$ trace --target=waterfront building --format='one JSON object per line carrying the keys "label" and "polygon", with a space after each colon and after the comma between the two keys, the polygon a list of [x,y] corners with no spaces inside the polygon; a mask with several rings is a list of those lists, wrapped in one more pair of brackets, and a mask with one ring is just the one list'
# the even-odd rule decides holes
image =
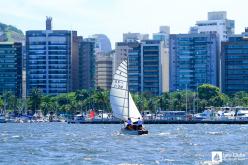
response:
{"label": "waterfront building", "polygon": [[22,96],[22,43],[14,42],[0,42],[0,95],[1,95],[6,92],[12,92],[15,96],[20,97]]}
{"label": "waterfront building", "polygon": [[[141,93],[145,92],[150,93],[154,95],[160,95],[161,93],[169,90],[168,85],[169,75],[165,73],[169,72],[169,64],[166,69],[166,63],[169,63],[168,58],[168,48],[166,49],[163,41],[155,40],[144,40],[140,42],[120,42],[116,43],[116,48],[115,53],[113,59],[113,67],[117,68],[120,63],[124,60],[129,59],[128,64],[128,70],[129,90],[134,93]],[[162,81],[165,80],[165,83]]]}
{"label": "waterfront building", "polygon": [[93,38],[86,38],[80,41],[79,40],[78,66],[78,76],[77,74],[78,80],[78,89],[87,89],[94,88],[95,86],[96,75],[95,74],[96,70],[96,65],[95,46],[95,39]]}
{"label": "waterfront building", "polygon": [[170,31],[170,27],[168,26],[160,26],[159,32],[157,33],[153,33],[153,40],[155,40],[164,41],[164,42],[166,46],[167,47],[168,47],[169,39]]}
{"label": "waterfront building", "polygon": [[222,68],[221,66],[222,74],[222,91],[226,93],[233,93],[241,91],[245,91],[248,92],[248,39],[248,28],[246,28],[244,33],[238,35],[234,35],[230,36],[228,41],[224,42],[222,42],[221,54],[221,58]]}
{"label": "waterfront building", "polygon": [[115,46],[115,53],[113,55],[113,73],[115,73],[115,71],[121,63],[123,60],[127,59],[128,54],[129,50],[132,50],[132,48],[137,46],[137,43],[141,42],[143,40],[148,40],[149,38],[149,34],[132,33],[128,32],[129,33],[123,33],[123,42],[117,42]]}
{"label": "waterfront building", "polygon": [[99,87],[105,89],[109,89],[111,88],[112,78],[112,56],[114,52],[114,51],[112,52],[107,53],[109,54],[101,54],[96,56],[96,87]]}
{"label": "waterfront building", "polygon": [[95,34],[91,37],[94,38],[96,42],[95,47],[95,52],[97,56],[100,52],[100,54],[105,54],[111,52],[112,49],[110,40],[109,39],[106,35],[102,34]]}
{"label": "waterfront building", "polygon": [[26,98],[27,94],[26,95],[27,90],[26,85],[26,46],[22,44],[23,45],[22,48],[22,97],[25,98]]}
{"label": "waterfront building", "polygon": [[234,34],[235,28],[235,22],[236,21],[227,19],[227,12],[225,11],[218,11],[214,12],[208,12],[208,20],[204,20],[198,21],[196,22],[196,26],[191,28],[191,32],[194,33],[199,33],[206,32],[217,33],[219,36],[219,46],[221,43],[221,41],[226,41],[230,35]]}
{"label": "waterfront building", "polygon": [[127,32],[129,33],[123,33],[123,42],[136,42],[144,40],[148,40],[149,38],[149,34],[134,33],[133,33]]}
{"label": "waterfront building", "polygon": [[73,44],[71,45],[72,49],[72,53],[73,51],[71,58],[71,77],[72,81],[71,79],[72,85],[72,91],[76,91],[76,90],[80,89],[79,84],[80,79],[79,74],[79,72],[81,65],[79,65],[80,61],[79,54],[79,44],[81,40],[82,42],[83,38],[82,36],[76,36],[72,38],[72,42]]}
{"label": "waterfront building", "polygon": [[72,89],[72,78],[71,73],[72,58],[77,52],[73,46],[74,45],[77,37],[77,31],[61,30],[51,30],[51,18],[47,18],[46,24],[47,30],[30,30],[26,32],[26,58],[27,90],[27,96],[31,93],[32,89],[37,88],[41,90],[44,94],[57,95],[57,94],[70,92]]}
{"label": "waterfront building", "polygon": [[219,53],[218,41],[219,41],[217,33],[195,33],[193,34],[174,34],[170,35],[170,44],[169,48],[170,60],[170,91],[183,90],[187,89],[192,90],[196,90],[197,86],[204,84],[210,84],[218,86],[219,76]]}
{"label": "waterfront building", "polygon": [[165,55],[164,49],[164,45],[163,41],[151,40],[146,40],[141,42],[141,92],[146,92],[150,93],[154,95],[160,95],[163,91],[163,81],[162,83],[163,78],[163,74],[162,65],[165,61],[161,61]]}
{"label": "waterfront building", "polygon": [[141,43],[136,42],[136,43],[129,44],[129,48],[130,48],[127,53],[128,59],[128,79],[129,91],[133,93],[140,93],[143,91],[142,86],[142,65],[142,58],[141,47]]}
{"label": "waterfront building", "polygon": [[162,74],[162,92],[169,92],[170,75],[170,67],[169,63],[170,63],[169,53],[169,49],[167,44],[163,43],[161,45],[161,58]]}
{"label": "waterfront building", "polygon": [[123,60],[126,60],[128,55],[129,50],[131,50],[134,45],[134,48],[137,44],[137,41],[136,43],[134,42],[117,42],[115,45],[115,52],[113,54],[112,71],[114,74],[116,70]]}
{"label": "waterfront building", "polygon": [[168,26],[160,26],[159,32],[153,34],[153,40],[162,41],[164,41],[163,42],[161,50],[163,55],[161,56],[162,72],[162,92],[168,92],[169,90],[169,45],[170,27]]}
{"label": "waterfront building", "polygon": [[[191,27],[190,31],[192,32],[190,33],[216,33],[219,35],[219,39],[218,42],[219,48],[221,48],[221,42],[226,41],[227,41],[229,36],[234,34],[235,30],[235,21],[233,20],[227,19],[227,12],[225,11],[217,11],[213,12],[208,12],[208,20],[197,21],[195,27]],[[219,80],[220,80],[218,85],[221,89],[221,76],[222,73],[220,71],[219,76]],[[223,64],[219,63],[220,68],[221,66]],[[221,49],[219,49],[219,55],[221,50]],[[218,61],[220,62],[220,60]]]}

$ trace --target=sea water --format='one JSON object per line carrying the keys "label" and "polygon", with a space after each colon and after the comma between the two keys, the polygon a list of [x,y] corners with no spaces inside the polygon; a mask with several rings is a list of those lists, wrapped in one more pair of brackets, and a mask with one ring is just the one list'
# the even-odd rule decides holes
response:
{"label": "sea water", "polygon": [[213,164],[212,157],[212,153],[216,151],[221,153],[222,164],[248,164],[248,125],[215,125],[205,124],[183,125],[145,125],[150,134],[141,136],[131,135],[123,135],[119,133],[120,129],[123,126],[119,124],[111,125],[78,124],[56,123],[5,123],[0,125],[0,164],[14,164],[18,165],[22,164],[33,165],[40,164],[45,165],[56,164],[63,165],[70,164],[91,165],[95,164],[104,165],[138,165],[180,164]]}

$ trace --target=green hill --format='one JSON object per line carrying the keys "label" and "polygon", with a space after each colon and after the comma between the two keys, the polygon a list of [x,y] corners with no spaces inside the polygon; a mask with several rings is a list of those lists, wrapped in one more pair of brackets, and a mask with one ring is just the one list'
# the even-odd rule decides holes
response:
{"label": "green hill", "polygon": [[5,41],[10,42],[23,42],[25,41],[25,37],[22,31],[11,25],[7,25],[2,23],[0,23],[0,41],[5,42]]}

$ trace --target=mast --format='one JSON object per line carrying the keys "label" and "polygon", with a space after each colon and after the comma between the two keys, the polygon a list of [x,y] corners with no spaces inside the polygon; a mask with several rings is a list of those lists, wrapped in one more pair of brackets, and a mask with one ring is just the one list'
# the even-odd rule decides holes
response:
{"label": "mast", "polygon": [[130,113],[129,110],[130,112],[129,107],[129,88],[128,83],[129,85],[128,80],[128,65],[129,61],[128,63],[129,60],[127,55],[127,87],[128,101],[128,119],[130,117]]}
{"label": "mast", "polygon": [[186,86],[186,113],[187,115],[188,108],[187,101],[188,103],[188,99],[187,96],[188,98],[187,93],[187,83]]}

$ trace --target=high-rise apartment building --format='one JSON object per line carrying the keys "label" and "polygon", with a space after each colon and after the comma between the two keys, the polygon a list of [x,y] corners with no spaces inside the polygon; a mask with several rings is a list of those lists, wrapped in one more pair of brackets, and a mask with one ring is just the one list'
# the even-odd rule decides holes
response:
{"label": "high-rise apartment building", "polygon": [[170,44],[169,48],[170,60],[170,91],[190,89],[188,90],[196,90],[197,86],[207,83],[213,85],[218,86],[219,76],[219,58],[218,35],[215,33],[196,33],[194,34],[176,34],[170,35]]}
{"label": "high-rise apartment building", "polygon": [[78,76],[78,82],[76,83],[80,84],[78,86],[79,89],[87,89],[94,88],[95,86],[95,72],[96,66],[95,47],[95,39],[91,38],[87,38],[80,41],[79,40],[79,45],[78,64],[78,73],[77,78]]}
{"label": "high-rise apartment building", "polygon": [[141,43],[136,42],[136,43],[129,44],[129,48],[130,48],[128,51],[128,83],[130,92],[139,93],[141,93],[143,89],[142,88],[142,67],[142,62]]}
{"label": "high-rise apartment building", "polygon": [[105,89],[109,89],[111,88],[112,78],[112,56],[114,52],[110,52],[107,54],[97,55],[96,58],[96,86]]}
{"label": "high-rise apartment building", "polygon": [[160,41],[154,40],[146,40],[141,42],[141,92],[148,92],[153,94],[154,95],[160,95],[163,91],[163,81],[162,83],[163,78],[163,74],[162,65],[163,61],[162,60],[162,56],[164,56],[164,52],[163,47],[164,49],[164,43]]}
{"label": "high-rise apartment building", "polygon": [[[218,42],[219,48],[221,48],[221,42],[226,41],[227,41],[229,36],[234,34],[235,30],[235,21],[233,20],[227,19],[227,12],[225,11],[217,11],[213,12],[208,12],[208,20],[197,21],[195,27],[191,27],[190,31],[192,32],[190,33],[214,33],[218,34],[219,38]],[[221,71],[219,75],[220,76],[219,79],[220,80],[218,85],[221,87]],[[221,66],[223,64],[219,63],[220,68]],[[220,51],[221,49],[219,49],[219,53],[220,55]],[[220,58],[219,61],[220,62]]]}
{"label": "high-rise apartment building", "polygon": [[219,46],[221,43],[221,41],[226,41],[230,35],[234,34],[235,26],[235,22],[236,21],[227,19],[227,15],[226,11],[219,11],[215,12],[208,12],[208,20],[197,21],[196,24],[196,26],[191,28],[191,32],[195,33],[195,32],[199,33],[206,32],[213,33],[217,33],[219,36]]}
{"label": "high-rise apartment building", "polygon": [[20,97],[22,96],[22,43],[12,42],[0,42],[0,93],[1,95],[6,92],[12,92],[15,96]]}
{"label": "high-rise apartment building", "polygon": [[163,78],[166,81],[170,80],[168,79],[169,74],[163,74],[169,70],[165,68],[166,62],[162,60],[168,60],[168,57],[166,57],[166,51],[164,45],[164,41],[154,40],[144,40],[140,42],[122,42],[116,43],[115,58],[114,56],[113,62],[116,66],[114,67],[117,68],[121,61],[128,59],[128,72],[129,90],[134,93],[141,93],[145,92],[150,93],[154,95],[159,95],[163,92],[168,91],[168,87],[166,90],[166,85],[168,86],[168,82],[163,83]]}
{"label": "high-rise apartment building", "polygon": [[[72,90],[72,78],[71,74],[72,72],[71,68],[72,62],[72,56],[78,51],[74,51],[73,45],[78,43],[74,43],[77,37],[77,31],[61,30],[50,30],[51,25],[47,25],[48,30],[30,30],[26,32],[26,58],[27,90],[27,95],[29,95],[33,88],[37,88],[41,90],[45,94],[55,95],[68,92]],[[49,20],[47,20],[47,23],[52,23]]]}
{"label": "high-rise apartment building", "polygon": [[95,44],[95,51],[96,55],[101,54],[105,54],[111,52],[112,49],[110,40],[109,39],[106,35],[102,34],[95,34],[91,37],[94,38],[96,43]]}
{"label": "high-rise apartment building", "polygon": [[222,91],[226,93],[233,93],[241,91],[248,91],[248,28],[246,28],[245,32],[239,35],[234,35],[230,37],[228,41],[224,42],[222,42],[221,60],[222,65],[221,70],[222,68]]}
{"label": "high-rise apartment building", "polygon": [[157,33],[153,33],[153,40],[155,40],[164,41],[164,42],[167,48],[169,43],[170,28],[169,26],[160,26],[159,32]]}
{"label": "high-rise apartment building", "polygon": [[134,48],[137,44],[137,42],[117,42],[115,46],[115,52],[113,54],[113,58],[112,56],[113,60],[112,65],[113,65],[112,67],[113,71],[111,72],[115,73],[116,70],[123,60],[126,60],[128,55],[129,50],[131,50],[134,45]]}
{"label": "high-rise apartment building", "polygon": [[127,32],[129,33],[124,33],[123,36],[123,42],[136,42],[144,40],[148,40],[149,38],[149,34],[134,33]]}

